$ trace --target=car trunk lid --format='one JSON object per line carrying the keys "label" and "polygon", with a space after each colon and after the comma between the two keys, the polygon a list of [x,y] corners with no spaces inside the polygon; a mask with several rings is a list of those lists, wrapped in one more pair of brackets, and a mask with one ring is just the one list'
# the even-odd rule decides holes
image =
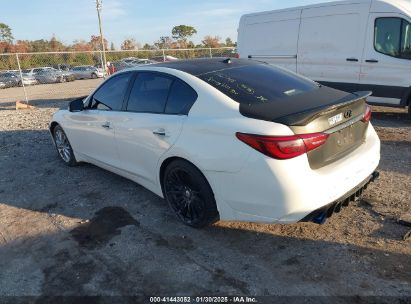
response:
{"label": "car trunk lid", "polygon": [[[302,95],[292,100],[286,100],[287,104],[280,105],[275,103],[276,112],[274,110],[274,104],[264,104],[262,110],[261,105],[256,105],[260,109],[252,109],[253,105],[248,105],[247,114],[244,114],[244,106],[242,113],[246,116],[254,118],[268,120],[268,117],[275,117],[269,121],[285,124],[290,127],[295,134],[300,134],[325,133],[329,135],[325,143],[313,150],[307,153],[310,166],[313,169],[318,169],[339,159],[347,155],[357,148],[365,141],[365,137],[368,126],[368,122],[362,121],[366,108],[366,98],[372,93],[368,92],[357,92],[351,94],[325,87],[322,87],[315,91],[307,93],[313,96]],[[278,116],[278,112],[286,113],[287,114]],[[271,106],[269,111],[267,105]],[[296,104],[300,106],[295,107]]]}
{"label": "car trunk lid", "polygon": [[311,169],[317,169],[338,160],[352,152],[362,144],[365,140],[368,122],[363,121],[364,114],[366,110],[366,98],[372,93],[368,92],[359,92],[344,98],[337,103],[314,110],[308,111],[303,114],[299,113],[294,116],[290,115],[281,119],[288,120],[289,126],[296,134],[316,133],[321,132],[329,135],[327,141],[319,147],[307,153]]}

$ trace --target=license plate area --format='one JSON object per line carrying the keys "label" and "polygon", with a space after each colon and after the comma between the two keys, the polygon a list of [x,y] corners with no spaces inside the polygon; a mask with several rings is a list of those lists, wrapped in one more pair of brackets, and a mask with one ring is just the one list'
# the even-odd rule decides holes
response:
{"label": "license plate area", "polygon": [[354,144],[356,139],[354,135],[353,124],[349,126],[336,132],[335,136],[335,140],[338,148],[338,150],[344,150],[345,147],[349,147],[353,145]]}
{"label": "license plate area", "polygon": [[309,162],[312,169],[317,169],[322,167],[337,160],[342,158],[353,151],[363,143],[365,139],[366,129],[367,131],[368,124],[359,121],[340,130],[334,132],[330,134],[325,144],[316,149],[309,152],[308,155]]}

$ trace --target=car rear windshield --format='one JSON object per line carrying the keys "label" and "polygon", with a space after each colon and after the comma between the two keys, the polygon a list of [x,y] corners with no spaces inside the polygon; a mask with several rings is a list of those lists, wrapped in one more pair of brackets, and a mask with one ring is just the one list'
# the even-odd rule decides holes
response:
{"label": "car rear windshield", "polygon": [[231,98],[235,101],[241,104],[249,104],[275,102],[276,100],[297,95],[314,90],[318,89],[318,84],[314,82],[282,69],[266,64],[257,64],[232,68],[228,68],[198,75],[199,78],[206,82]]}

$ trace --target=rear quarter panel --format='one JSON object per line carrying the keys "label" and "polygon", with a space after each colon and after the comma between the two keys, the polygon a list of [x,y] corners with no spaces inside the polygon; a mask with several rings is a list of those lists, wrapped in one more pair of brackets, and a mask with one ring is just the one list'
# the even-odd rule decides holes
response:
{"label": "rear quarter panel", "polygon": [[236,138],[236,132],[240,132],[256,134],[277,135],[292,135],[293,133],[289,127],[280,124],[259,120],[247,118],[241,115],[239,111],[239,104],[219,91],[203,81],[195,77],[188,75],[185,79],[181,78],[191,85],[198,92],[198,98],[191,109],[179,138],[175,144],[160,160],[159,165],[166,159],[170,157],[181,157],[188,160],[204,171],[212,171],[235,172],[241,169],[252,148],[248,146]]}

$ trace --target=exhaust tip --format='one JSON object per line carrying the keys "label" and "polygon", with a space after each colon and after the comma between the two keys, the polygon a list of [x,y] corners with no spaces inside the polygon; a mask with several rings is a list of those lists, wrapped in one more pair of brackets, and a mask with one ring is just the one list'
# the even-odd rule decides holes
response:
{"label": "exhaust tip", "polygon": [[327,212],[322,212],[312,219],[312,221],[313,223],[320,224],[320,225],[325,224],[325,223],[327,219]]}

